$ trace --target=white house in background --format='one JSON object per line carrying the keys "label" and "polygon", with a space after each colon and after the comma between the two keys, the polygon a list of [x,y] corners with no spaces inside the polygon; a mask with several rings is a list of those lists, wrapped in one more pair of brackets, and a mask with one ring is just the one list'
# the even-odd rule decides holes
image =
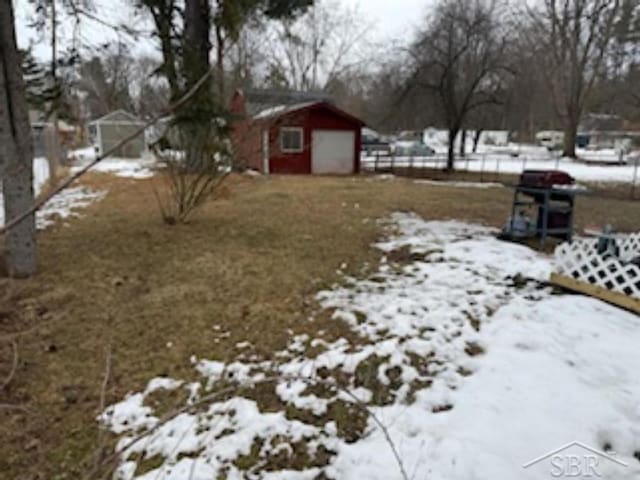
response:
{"label": "white house in background", "polygon": [[582,117],[578,128],[578,133],[576,143],[578,147],[595,150],[602,149],[613,149],[628,152],[632,147],[640,142],[640,131],[627,129],[625,120],[621,117],[617,115],[592,113],[588,113]]}
{"label": "white house in background", "polygon": [[[97,146],[100,154],[107,152],[121,141],[131,135],[144,126],[144,122],[133,115],[123,110],[117,110],[106,115],[91,122],[87,126],[88,137],[92,145]],[[146,147],[144,135],[140,135],[119,148],[110,156],[125,158],[139,158],[146,149]]]}

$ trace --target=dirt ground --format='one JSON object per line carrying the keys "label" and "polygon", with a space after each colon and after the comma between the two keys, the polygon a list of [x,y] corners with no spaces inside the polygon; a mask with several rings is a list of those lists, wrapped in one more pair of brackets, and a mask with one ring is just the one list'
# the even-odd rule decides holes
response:
{"label": "dirt ground", "polygon": [[[305,321],[316,305],[313,294],[339,280],[336,270],[345,263],[347,272],[360,276],[366,264],[375,265],[377,254],[370,246],[381,235],[380,219],[395,211],[412,211],[428,219],[458,219],[501,227],[510,212],[511,192],[508,188],[458,188],[419,184],[410,179],[307,177],[229,177],[215,199],[209,200],[188,225],[168,226],[161,223],[152,186],[156,180],[133,180],[93,174],[83,183],[110,192],[106,198],[81,212],[83,217],[60,222],[39,235],[40,273],[30,280],[0,279],[0,380],[9,375],[17,351],[15,375],[0,396],[0,470],[3,479],[80,479],[92,462],[99,441],[96,417],[101,407],[107,357],[111,359],[104,400],[107,405],[144,386],[149,377],[167,375],[186,379],[192,372],[191,355],[225,361],[233,359],[237,342],[248,341],[257,346],[258,354],[265,358],[286,345],[292,331],[298,334],[319,326]],[[640,202],[588,197],[578,198],[576,220],[578,229],[590,224],[610,223],[623,232],[640,229]],[[337,322],[327,320],[323,328],[339,335],[348,335]],[[231,335],[221,339],[212,325],[219,325]]]}

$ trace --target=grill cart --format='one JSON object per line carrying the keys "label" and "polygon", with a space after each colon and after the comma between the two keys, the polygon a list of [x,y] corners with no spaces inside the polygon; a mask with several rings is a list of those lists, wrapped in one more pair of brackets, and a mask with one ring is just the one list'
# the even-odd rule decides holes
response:
{"label": "grill cart", "polygon": [[606,231],[597,238],[580,239],[572,243],[563,243],[555,250],[556,271],[551,274],[551,282],[562,287],[592,296],[640,314],[640,232],[630,235],[616,235]]}
{"label": "grill cart", "polygon": [[573,210],[576,195],[586,191],[575,185],[572,177],[565,172],[553,170],[527,170],[522,173],[518,184],[514,186],[514,193],[511,216],[504,229],[503,236],[512,239],[524,238],[537,236],[540,240],[540,246],[543,247],[548,237],[557,238],[571,242],[573,235]]}

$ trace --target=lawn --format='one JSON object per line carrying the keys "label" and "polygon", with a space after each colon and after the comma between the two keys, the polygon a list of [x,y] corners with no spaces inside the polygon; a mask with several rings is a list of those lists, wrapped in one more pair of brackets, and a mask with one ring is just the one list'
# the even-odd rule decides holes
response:
{"label": "lawn", "polygon": [[[11,370],[13,340],[18,348],[18,368],[0,403],[2,441],[0,469],[9,479],[77,479],[93,465],[99,438],[97,416],[104,406],[120,401],[128,391],[141,391],[152,377],[195,378],[191,356],[232,363],[239,355],[239,345],[251,344],[251,355],[260,361],[273,360],[275,353],[286,350],[294,336],[323,334],[326,342],[357,336],[347,323],[330,319],[330,309],[320,309],[316,293],[344,280],[344,274],[362,278],[375,271],[382,253],[370,246],[383,235],[383,226],[377,221],[397,212],[412,212],[428,220],[454,219],[500,227],[509,214],[511,194],[507,188],[456,188],[421,184],[408,180],[367,177],[339,178],[233,176],[195,216],[189,225],[172,227],[161,224],[153,191],[154,179],[135,180],[94,173],[83,184],[109,194],[83,211],[82,218],[61,221],[39,235],[41,273],[27,281],[0,280],[0,379]],[[611,223],[624,232],[639,229],[638,202],[586,197],[578,199],[576,226]]]}

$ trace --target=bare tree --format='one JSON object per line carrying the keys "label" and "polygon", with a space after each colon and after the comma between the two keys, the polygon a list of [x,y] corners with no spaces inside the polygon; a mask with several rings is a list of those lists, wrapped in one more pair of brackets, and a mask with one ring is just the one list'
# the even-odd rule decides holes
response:
{"label": "bare tree", "polygon": [[137,5],[140,11],[148,12],[153,20],[154,27],[152,35],[159,41],[163,61],[160,70],[167,80],[170,90],[172,101],[180,96],[181,84],[179,77],[179,60],[181,53],[181,37],[178,26],[181,13],[179,6],[179,2],[175,0],[138,0]]}
{"label": "bare tree", "polygon": [[274,25],[269,56],[270,72],[272,78],[279,79],[286,87],[297,90],[320,90],[350,69],[364,61],[360,51],[366,43],[366,38],[371,26],[362,20],[364,16],[356,9],[345,8],[332,1],[318,1],[298,20],[286,19]]}
{"label": "bare tree", "polygon": [[134,61],[127,48],[123,43],[118,42],[114,46],[107,49],[102,56],[95,56],[89,60],[82,63],[78,71],[79,77],[76,83],[77,88],[86,94],[85,106],[91,118],[99,117],[117,109],[131,110],[133,106],[130,90],[132,82],[134,66]]}
{"label": "bare tree", "polygon": [[449,132],[447,170],[453,170],[455,157],[454,145],[457,135],[464,127],[470,113],[487,105],[500,103],[506,75],[511,74],[506,62],[506,52],[508,39],[497,2],[478,0],[442,0],[436,7],[431,23],[419,35],[411,50],[415,64],[415,70],[407,89],[419,88],[434,95],[441,109],[443,119]]}
{"label": "bare tree", "polygon": [[[4,202],[5,218],[8,222],[30,208],[34,199],[32,183],[33,171],[33,150],[26,98],[25,85],[22,77],[21,60],[16,44],[14,11],[12,1],[1,1],[0,6],[0,145],[0,175],[2,179],[2,190]],[[37,264],[36,253],[35,216],[32,214],[27,216],[8,232],[5,243],[6,251],[6,266],[10,274],[16,276],[29,276],[35,273]]]}
{"label": "bare tree", "polygon": [[621,0],[545,0],[541,8],[532,8],[528,10],[533,24],[531,40],[532,47],[541,51],[541,64],[559,117],[563,124],[565,134],[564,145],[564,156],[575,157],[575,146],[579,122],[610,49],[621,4]]}
{"label": "bare tree", "polygon": [[134,109],[139,116],[143,118],[148,118],[167,108],[170,95],[169,91],[169,87],[165,77],[160,74],[161,62],[157,59],[153,57],[145,55],[134,59],[131,75],[130,91],[135,105]]}

